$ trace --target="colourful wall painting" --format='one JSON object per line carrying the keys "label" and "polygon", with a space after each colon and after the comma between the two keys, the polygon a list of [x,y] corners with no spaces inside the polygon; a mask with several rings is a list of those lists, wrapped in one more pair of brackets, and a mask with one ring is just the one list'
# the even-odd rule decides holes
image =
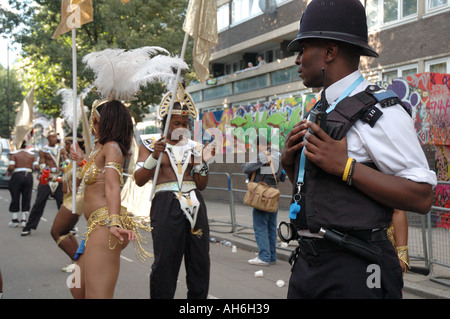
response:
{"label": "colourful wall painting", "polygon": [[405,104],[411,108],[415,122],[415,126],[419,139],[422,144],[442,145],[450,145],[450,74],[431,73],[427,72],[403,78],[393,79],[391,83],[382,82],[377,84],[387,89],[393,90],[401,99]]}
{"label": "colourful wall painting", "polygon": [[[300,96],[261,103],[247,105],[226,109],[222,111],[206,112],[201,115],[203,132],[210,128],[218,128],[224,133],[224,147],[227,152],[234,151],[233,144],[240,142],[245,144],[247,150],[249,147],[249,134],[239,134],[250,129],[254,129],[257,131],[260,129],[265,129],[270,142],[271,131],[275,128],[279,130],[279,139],[277,142],[279,149],[283,148],[285,139],[292,127],[301,120],[303,112],[308,112],[316,102],[317,94],[312,93]],[[226,129],[232,129],[236,133],[233,142],[226,138]]]}
{"label": "colourful wall painting", "polygon": [[[435,167],[438,181],[450,181],[450,170],[448,165],[450,158],[450,74],[430,73],[422,73],[411,76],[407,76],[406,79],[393,79],[391,83],[380,83],[378,84],[388,89],[392,89],[412,111],[416,132],[420,142],[424,145],[434,145],[436,150],[435,153]],[[435,206],[447,208],[450,208],[450,185],[446,184],[438,184],[435,190]],[[437,227],[442,227],[450,230],[450,213],[444,212],[439,212]]]}

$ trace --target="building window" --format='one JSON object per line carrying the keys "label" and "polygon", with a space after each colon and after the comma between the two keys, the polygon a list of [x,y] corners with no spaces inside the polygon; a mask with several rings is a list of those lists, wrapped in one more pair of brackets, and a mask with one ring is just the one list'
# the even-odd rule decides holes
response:
{"label": "building window", "polygon": [[394,69],[388,70],[382,73],[382,77],[381,77],[384,82],[390,82],[395,78],[406,78],[407,76],[411,76],[417,74],[418,70],[417,66],[415,65],[407,65]]}
{"label": "building window", "polygon": [[448,0],[428,0],[428,10],[432,10],[436,8],[448,5]]}
{"label": "building window", "polygon": [[417,0],[405,0],[402,2],[403,14],[404,17],[416,14],[417,12]]}
{"label": "building window", "polygon": [[232,95],[232,89],[231,84],[224,84],[226,85],[222,85],[207,89],[203,90],[203,99],[204,101],[218,98],[226,96]]}
{"label": "building window", "polygon": [[201,102],[202,98],[201,95],[201,91],[196,91],[198,92],[194,92],[190,94],[194,102]]}
{"label": "building window", "polygon": [[229,7],[229,3],[219,7],[217,11],[217,23],[218,31],[220,31],[226,28],[230,25]]}
{"label": "building window", "polygon": [[257,0],[233,0],[232,3],[232,24],[238,23],[242,21],[246,20],[255,16],[262,13],[262,12],[259,6],[259,1]]}
{"label": "building window", "polygon": [[425,62],[425,70],[426,72],[445,73],[450,73],[450,57],[446,57],[448,58],[439,59]]}
{"label": "building window", "polygon": [[299,67],[296,66],[292,67],[279,70],[277,70],[271,73],[270,74],[271,85],[277,85],[294,81],[300,80],[298,76],[298,68]]}
{"label": "building window", "polygon": [[267,79],[266,75],[262,75],[243,80],[237,81],[233,83],[234,91],[235,94],[238,94],[246,92],[263,88],[267,87]]}
{"label": "building window", "polygon": [[382,27],[387,24],[391,24],[402,20],[410,17],[417,14],[417,0],[367,0],[366,5],[366,11],[368,27],[371,28]]}

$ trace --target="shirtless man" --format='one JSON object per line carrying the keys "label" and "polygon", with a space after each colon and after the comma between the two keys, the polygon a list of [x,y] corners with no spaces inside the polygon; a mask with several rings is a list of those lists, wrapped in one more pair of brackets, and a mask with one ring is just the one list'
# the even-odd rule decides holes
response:
{"label": "shirtless man", "polygon": [[[32,175],[33,169],[38,169],[38,163],[35,159],[35,155],[33,151],[26,150],[26,143],[23,142],[20,150],[17,150],[9,153],[10,160],[7,172],[12,172],[12,176],[8,186],[11,196],[11,201],[9,209],[12,215],[12,219],[8,226],[12,227],[18,227],[19,222],[23,228],[25,226],[30,208],[33,184]],[[18,212],[22,211],[21,221],[18,220]]]}
{"label": "shirtless man", "polygon": [[[163,125],[169,125],[166,142],[162,138],[154,142],[147,140],[140,146],[135,173],[135,180],[138,186],[144,186],[154,176],[159,156],[162,152],[161,164],[156,185],[150,213],[154,253],[155,258],[150,277],[150,298],[155,299],[173,299],[176,288],[179,270],[184,254],[187,277],[188,299],[198,299],[207,298],[209,286],[210,263],[209,254],[209,228],[206,207],[200,191],[206,188],[208,180],[208,168],[207,161],[214,156],[214,148],[205,146],[177,134],[177,129],[187,130],[189,126],[189,115],[196,117],[196,112],[193,103],[186,102],[186,98],[179,98],[174,104],[170,122]],[[167,113],[162,113],[160,108],[160,115],[166,123]],[[170,99],[164,99],[170,103]]]}
{"label": "shirtless man", "polygon": [[[28,221],[22,232],[21,236],[26,236],[30,234],[32,229],[36,229],[44,211],[47,200],[50,195],[56,199],[57,206],[59,210],[63,201],[62,183],[60,182],[60,178],[62,170],[61,165],[62,164],[61,159],[67,163],[70,163],[67,153],[63,147],[57,145],[57,136],[55,131],[50,131],[47,137],[48,141],[48,145],[44,146],[39,152],[39,167],[42,173],[37,177],[40,181],[37,191],[36,199],[30,213]],[[47,167],[50,171],[50,174],[47,180],[41,180],[42,175]]]}

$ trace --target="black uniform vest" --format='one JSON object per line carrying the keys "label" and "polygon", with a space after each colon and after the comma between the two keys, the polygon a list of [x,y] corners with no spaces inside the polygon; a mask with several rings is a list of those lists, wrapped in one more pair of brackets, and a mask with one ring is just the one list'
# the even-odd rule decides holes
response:
{"label": "black uniform vest", "polygon": [[[382,205],[360,191],[355,187],[343,182],[341,176],[335,176],[327,173],[311,162],[306,159],[304,182],[301,191],[300,212],[295,220],[290,221],[299,229],[307,229],[316,234],[321,228],[332,229],[343,232],[357,230],[363,230],[388,227],[392,219],[393,209]],[[385,91],[377,92],[381,89],[376,86],[369,86],[366,90],[355,95],[344,99],[336,105],[335,109],[328,114],[326,131],[332,138],[339,140],[343,138],[354,123],[359,119],[373,127],[383,112],[374,105],[379,102],[383,107],[399,104],[409,111],[392,91]],[[301,150],[296,159],[295,176],[298,176],[299,163]],[[376,169],[375,164],[364,164]],[[296,186],[294,182],[293,196],[296,192]]]}

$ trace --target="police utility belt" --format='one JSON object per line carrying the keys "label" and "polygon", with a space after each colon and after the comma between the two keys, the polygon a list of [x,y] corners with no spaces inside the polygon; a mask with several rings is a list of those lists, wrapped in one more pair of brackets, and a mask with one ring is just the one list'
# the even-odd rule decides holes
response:
{"label": "police utility belt", "polygon": [[371,262],[377,263],[381,256],[381,248],[376,245],[375,242],[384,241],[388,240],[386,229],[352,231],[344,234],[334,230],[328,230],[321,228],[317,237],[312,237],[300,236],[294,225],[289,223],[281,222],[278,228],[279,237],[283,241],[288,242],[292,240],[297,240],[298,245],[291,255],[289,259],[290,264],[293,265],[300,252],[311,255],[316,256],[320,255],[321,253],[343,249],[347,250]]}

